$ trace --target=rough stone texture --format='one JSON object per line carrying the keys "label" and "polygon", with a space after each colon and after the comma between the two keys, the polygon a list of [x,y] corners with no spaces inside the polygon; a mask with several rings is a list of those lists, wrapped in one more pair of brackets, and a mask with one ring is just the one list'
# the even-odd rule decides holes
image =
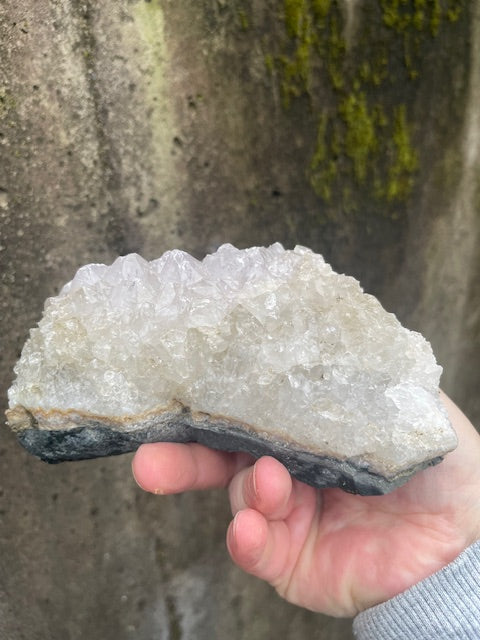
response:
{"label": "rough stone texture", "polygon": [[[380,495],[385,494],[404,484],[414,473],[443,461],[441,456],[430,456],[414,464],[394,469],[389,473],[378,471],[361,458],[350,459],[313,451],[270,434],[258,433],[243,423],[229,419],[191,411],[186,407],[178,404],[170,410],[149,413],[125,419],[106,418],[74,412],[48,411],[29,411],[19,406],[7,412],[9,425],[16,433],[21,444],[32,454],[51,464],[124,454],[134,451],[142,444],[156,442],[199,443],[215,449],[227,451],[243,451],[257,458],[269,455],[281,461],[294,477],[317,488],[340,488],[350,493],[365,495]],[[456,439],[451,431],[449,447],[453,447]]]}
{"label": "rough stone texture", "polygon": [[[285,19],[283,2],[201,2],[195,3],[68,0],[6,0],[0,4],[0,172],[1,384],[5,401],[12,370],[29,328],[38,321],[44,299],[57,291],[82,263],[111,261],[118,254],[136,250],[149,259],[175,246],[200,256],[227,240],[241,247],[275,241],[313,246],[338,270],[353,274],[409,327],[425,333],[445,370],[443,385],[474,421],[480,420],[480,310],[479,215],[479,1],[466,3],[457,20],[443,19],[434,38],[430,27],[418,32],[419,54],[409,75],[405,75],[404,36],[376,13],[367,19],[373,3],[337,3],[337,25],[347,25],[348,47],[336,47],[340,61],[356,59],[355,41],[386,42],[392,56],[385,83],[385,115],[392,121],[387,102],[397,107],[398,124],[405,104],[408,126],[397,130],[398,145],[383,144],[383,153],[392,155],[403,137],[405,196],[389,207],[373,198],[374,169],[367,167],[362,187],[362,159],[372,152],[371,118],[363,117],[363,133],[352,130],[350,114],[365,114],[361,93],[369,94],[369,86],[337,98],[320,56],[311,59],[308,87],[295,84],[297,94],[285,105],[280,57],[295,53],[294,32]],[[227,559],[223,539],[228,510],[223,492],[212,492],[161,499],[141,493],[131,480],[128,457],[49,467],[23,453],[7,429],[0,430],[0,635],[11,640],[42,640],[53,637],[119,639],[194,639],[231,638],[258,640],[268,637],[350,639],[350,622],[323,618],[282,603],[269,588],[237,571]],[[338,121],[349,145],[336,153],[342,162],[336,166],[331,145],[324,156],[316,141],[319,124]],[[312,188],[312,163],[318,171],[338,166],[343,180],[332,180],[332,190],[346,188],[328,201]],[[330,22],[328,41],[341,45]],[[361,206],[348,211],[349,191]],[[414,169],[411,148],[417,151],[418,167]],[[380,153],[375,166],[387,164]],[[330,105],[322,121],[322,104]]]}

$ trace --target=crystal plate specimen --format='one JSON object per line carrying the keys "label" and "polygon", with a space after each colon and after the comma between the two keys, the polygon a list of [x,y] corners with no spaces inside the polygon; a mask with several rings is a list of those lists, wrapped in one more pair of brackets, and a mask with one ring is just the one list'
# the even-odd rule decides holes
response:
{"label": "crystal plate specimen", "polygon": [[32,330],[15,370],[16,378],[9,392],[8,422],[28,450],[48,462],[89,458],[131,451],[146,441],[197,441],[223,450],[244,450],[256,455],[273,454],[298,478],[317,487],[339,486],[348,491],[369,494],[385,493],[403,483],[415,472],[437,462],[456,445],[456,437],[437,395],[441,369],[436,363],[430,347],[420,334],[407,330],[351,277],[336,274],[321,256],[301,246],[287,251],[278,243],[266,248],[239,250],[227,244],[200,261],[176,249],[149,263],[136,254],[119,258],[110,266],[95,264],[82,267],[57,297],[47,299],[40,325]]}

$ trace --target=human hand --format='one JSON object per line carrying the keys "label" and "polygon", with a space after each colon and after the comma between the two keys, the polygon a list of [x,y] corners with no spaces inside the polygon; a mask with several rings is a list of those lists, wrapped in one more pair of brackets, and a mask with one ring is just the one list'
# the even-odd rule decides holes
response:
{"label": "human hand", "polygon": [[264,457],[254,463],[247,455],[214,451],[197,444],[160,443],[141,446],[133,459],[133,471],[138,484],[147,491],[164,494],[216,487],[228,487],[233,516],[227,534],[227,546],[232,558],[242,569],[272,584],[281,596],[294,603],[313,610],[335,616],[352,616],[369,607],[389,599],[445,566],[480,536],[480,437],[466,417],[443,393],[442,398],[459,438],[459,446],[439,465],[420,472],[402,487],[385,496],[368,497],[348,494],[339,489],[317,490],[292,478],[284,467],[273,458]]}

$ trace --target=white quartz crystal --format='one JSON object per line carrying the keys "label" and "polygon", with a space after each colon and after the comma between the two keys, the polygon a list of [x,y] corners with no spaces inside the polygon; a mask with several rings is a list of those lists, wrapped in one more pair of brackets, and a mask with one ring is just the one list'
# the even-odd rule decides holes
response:
{"label": "white quartz crystal", "polygon": [[381,473],[410,467],[455,448],[455,436],[437,396],[441,369],[436,363],[429,345],[421,335],[403,328],[394,315],[386,312],[374,297],[363,293],[356,279],[335,273],[322,257],[303,247],[287,250],[277,243],[269,247],[239,250],[227,243],[201,261],[176,249],[149,263],[135,253],[118,259],[110,266],[94,264],[83,267],[56,297],[47,300],[40,326],[32,330],[15,370],[17,377],[9,393],[10,406],[22,405],[28,409],[77,410],[103,416],[125,416],[161,408],[175,399],[195,410],[229,417],[253,426],[257,431],[292,441],[305,449],[320,450],[327,455],[362,461]]}

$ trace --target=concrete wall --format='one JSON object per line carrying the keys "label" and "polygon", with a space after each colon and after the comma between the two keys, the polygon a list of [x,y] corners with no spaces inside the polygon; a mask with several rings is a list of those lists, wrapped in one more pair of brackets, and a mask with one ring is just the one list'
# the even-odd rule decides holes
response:
{"label": "concrete wall", "polygon": [[[29,330],[39,319],[44,299],[55,293],[80,265],[135,251],[150,259],[175,246],[201,256],[227,240],[241,247],[281,240],[288,248],[299,242],[322,252],[335,268],[354,275],[409,327],[421,330],[431,341],[445,371],[443,385],[475,421],[480,421],[480,261],[477,242],[480,228],[480,3],[438,2],[420,10],[384,0],[375,3],[251,0],[186,2],[130,0],[4,0],[0,6],[0,404],[3,411],[15,361]],[[228,560],[223,541],[229,510],[222,492],[159,498],[141,493],[130,476],[130,456],[50,467],[26,455],[6,428],[0,429],[0,636],[8,640],[66,638],[188,640],[289,638],[350,639],[350,622],[324,618],[285,604],[268,587],[236,570]]]}

